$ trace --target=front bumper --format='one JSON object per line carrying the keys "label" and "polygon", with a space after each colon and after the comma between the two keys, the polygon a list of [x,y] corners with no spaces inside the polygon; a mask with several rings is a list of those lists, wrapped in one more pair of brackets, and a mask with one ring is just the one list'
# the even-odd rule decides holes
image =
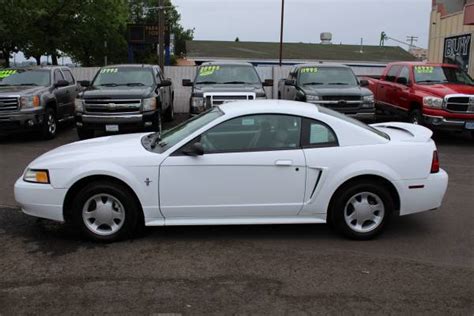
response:
{"label": "front bumper", "polygon": [[15,199],[20,205],[24,213],[32,216],[47,219],[64,222],[63,209],[63,205],[67,189],[55,189],[49,184],[42,184],[25,182],[21,177],[16,182],[14,188]]}
{"label": "front bumper", "polygon": [[44,111],[41,109],[38,110],[21,112],[21,111],[6,113],[0,113],[0,132],[14,132],[18,131],[29,130],[37,128],[42,125],[44,116]]}
{"label": "front bumper", "polygon": [[75,118],[76,126],[84,129],[105,130],[107,125],[117,125],[120,131],[125,130],[138,130],[155,126],[158,126],[160,117],[158,111],[154,111],[152,112],[147,112],[136,114],[105,115],[91,114],[76,114]]}
{"label": "front bumper", "polygon": [[[428,115],[424,114],[423,116],[425,124],[434,129],[443,130],[447,130],[458,131],[467,130],[474,131],[474,119],[464,119],[444,118],[446,117]],[[466,124],[470,122],[472,124]]]}

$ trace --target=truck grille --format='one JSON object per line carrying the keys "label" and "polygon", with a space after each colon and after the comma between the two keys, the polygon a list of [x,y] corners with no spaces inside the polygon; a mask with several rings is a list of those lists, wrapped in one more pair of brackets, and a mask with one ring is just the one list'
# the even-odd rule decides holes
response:
{"label": "truck grille", "polygon": [[19,97],[15,96],[11,96],[13,97],[0,97],[0,112],[5,111],[11,111],[18,110],[19,108]]}
{"label": "truck grille", "polygon": [[361,96],[345,96],[335,95],[333,96],[322,96],[322,100],[327,101],[361,101]]}
{"label": "truck grille", "polygon": [[207,106],[213,106],[218,105],[229,102],[248,100],[255,100],[255,93],[205,93],[204,96],[206,103]]}
{"label": "truck grille", "polygon": [[140,112],[141,106],[141,99],[84,99],[85,112],[92,113],[105,113],[103,114],[112,113],[127,113]]}
{"label": "truck grille", "polygon": [[445,98],[446,102],[446,108],[448,111],[457,112],[474,112],[474,95],[455,95],[453,96],[448,96]]}

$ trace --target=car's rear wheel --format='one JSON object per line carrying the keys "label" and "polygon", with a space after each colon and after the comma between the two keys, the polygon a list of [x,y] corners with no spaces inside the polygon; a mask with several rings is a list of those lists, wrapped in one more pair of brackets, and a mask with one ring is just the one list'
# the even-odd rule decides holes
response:
{"label": "car's rear wheel", "polygon": [[420,109],[414,109],[410,111],[408,119],[409,122],[416,125],[423,125],[423,117],[421,112]]}
{"label": "car's rear wheel", "polygon": [[95,134],[94,130],[92,129],[86,129],[78,127],[77,128],[77,133],[80,140],[84,140],[86,139],[93,138]]}
{"label": "car's rear wheel", "polygon": [[85,236],[90,239],[96,241],[100,241],[111,242],[124,239],[131,237],[136,230],[139,223],[139,219],[140,209],[132,193],[125,186],[112,182],[104,181],[90,184],[80,190],[74,198],[72,214],[72,220],[74,225],[78,227]]}
{"label": "car's rear wheel", "polygon": [[53,109],[51,108],[46,108],[45,112],[41,129],[43,139],[52,139],[56,136],[57,128],[57,122],[56,115]]}
{"label": "car's rear wheel", "polygon": [[363,240],[371,239],[381,233],[394,210],[394,202],[388,190],[382,185],[378,183],[362,182],[357,182],[345,186],[338,191],[335,196],[330,211],[330,220],[332,225],[342,234],[352,239]]}

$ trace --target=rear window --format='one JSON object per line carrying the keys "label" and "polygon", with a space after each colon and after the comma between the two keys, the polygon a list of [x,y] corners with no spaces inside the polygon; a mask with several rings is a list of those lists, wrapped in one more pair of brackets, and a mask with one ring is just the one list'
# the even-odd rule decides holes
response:
{"label": "rear window", "polygon": [[366,124],[360,121],[347,116],[341,113],[332,110],[325,107],[318,106],[318,109],[321,113],[335,117],[345,121],[372,132],[385,139],[390,140],[390,137],[385,133]]}

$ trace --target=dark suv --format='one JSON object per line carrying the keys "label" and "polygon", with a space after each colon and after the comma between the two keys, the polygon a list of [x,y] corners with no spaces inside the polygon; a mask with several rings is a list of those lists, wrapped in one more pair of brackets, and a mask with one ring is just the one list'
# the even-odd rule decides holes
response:
{"label": "dark suv", "polygon": [[148,129],[157,130],[161,129],[161,114],[168,121],[174,120],[174,111],[173,107],[174,93],[170,79],[164,79],[159,66],[151,65],[114,65],[101,68],[96,75],[92,82],[82,81],[81,84],[88,88],[78,95],[75,104],[75,116],[78,135],[81,140],[93,137],[95,129],[109,132],[113,132]]}
{"label": "dark suv", "polygon": [[62,121],[68,119],[73,118],[74,110],[74,100],[79,90],[79,88],[69,68],[53,66],[48,67],[29,69],[22,69],[8,70],[8,76],[4,76],[3,80],[0,83],[0,133],[4,134],[9,133],[27,130],[40,130],[43,138],[48,139],[54,138],[56,134],[58,121]]}

